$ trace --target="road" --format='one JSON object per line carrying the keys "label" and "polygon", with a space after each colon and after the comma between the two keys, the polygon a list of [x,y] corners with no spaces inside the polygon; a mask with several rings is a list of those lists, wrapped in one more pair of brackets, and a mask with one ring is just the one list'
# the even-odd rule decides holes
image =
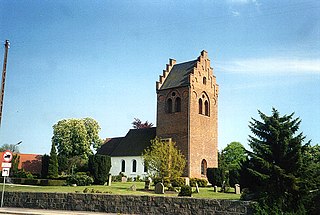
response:
{"label": "road", "polygon": [[0,214],[5,215],[113,215],[117,213],[104,213],[98,212],[78,211],[69,211],[55,210],[37,209],[17,208],[2,207],[1,209],[0,207]]}

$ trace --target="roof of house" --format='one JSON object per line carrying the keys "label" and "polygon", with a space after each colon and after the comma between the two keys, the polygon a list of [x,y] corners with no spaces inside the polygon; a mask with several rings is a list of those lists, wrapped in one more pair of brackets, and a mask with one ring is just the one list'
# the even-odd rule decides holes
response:
{"label": "roof of house", "polygon": [[101,154],[111,156],[111,155],[114,150],[119,144],[124,137],[118,137],[114,138],[111,138],[107,139],[103,145],[97,150],[97,154]]}
{"label": "roof of house", "polygon": [[192,60],[194,61],[190,61],[178,64],[175,64],[172,68],[168,76],[165,80],[163,84],[160,89],[161,90],[173,88],[178,87],[187,86],[190,84],[189,81],[189,74],[194,70],[192,69],[196,66],[197,60]]}
{"label": "roof of house", "polygon": [[156,136],[156,129],[154,126],[153,128],[135,129],[130,129],[126,136],[121,138],[113,138],[101,146],[101,147],[97,152],[97,154],[102,154],[116,157],[119,156],[141,156],[144,150],[145,149],[149,146],[151,145],[150,140],[155,138]]}

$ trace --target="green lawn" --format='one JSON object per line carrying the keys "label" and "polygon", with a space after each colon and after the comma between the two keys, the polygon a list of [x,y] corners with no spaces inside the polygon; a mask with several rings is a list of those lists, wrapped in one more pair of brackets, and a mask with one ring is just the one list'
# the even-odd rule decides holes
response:
{"label": "green lawn", "polygon": [[[128,182],[124,183],[118,182],[113,182],[111,186],[102,186],[97,185],[87,186],[78,186],[74,187],[70,186],[38,186],[18,185],[14,185],[6,184],[5,191],[24,192],[52,192],[73,193],[77,192],[82,193],[86,187],[90,190],[93,189],[100,192],[121,195],[144,195],[167,196],[177,196],[179,193],[171,192],[167,192],[163,195],[159,194],[155,194],[153,190],[151,191],[144,191],[144,182]],[[201,188],[199,193],[193,193],[192,197],[199,198],[203,198],[224,199],[239,199],[241,195],[237,195],[233,193],[215,193],[212,187],[207,187]],[[135,183],[137,190],[135,191],[130,191],[129,189]],[[0,188],[2,191],[2,185],[1,183]],[[195,188],[192,189],[195,191]],[[153,189],[154,187],[150,188]]]}

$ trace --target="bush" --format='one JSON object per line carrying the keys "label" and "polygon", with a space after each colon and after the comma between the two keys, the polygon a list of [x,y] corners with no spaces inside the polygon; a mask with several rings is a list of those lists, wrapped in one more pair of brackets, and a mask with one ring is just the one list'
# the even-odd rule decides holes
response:
{"label": "bush", "polygon": [[94,181],[94,179],[93,178],[89,176],[84,173],[85,174],[81,173],[77,173],[77,174],[69,176],[67,179],[66,183],[69,185],[76,184],[79,186],[86,186],[91,185]]}
{"label": "bush", "polygon": [[154,178],[152,179],[154,184],[155,185],[159,183],[159,182],[163,183],[165,187],[168,187],[170,184],[170,179],[167,177],[166,176],[163,180],[160,178]]}
{"label": "bush", "polygon": [[190,186],[192,187],[196,187],[196,182],[198,185],[198,187],[206,187],[208,183],[209,182],[205,179],[197,178],[191,178],[190,181]]}
{"label": "bush", "polygon": [[212,186],[217,186],[221,187],[223,182],[222,170],[218,168],[208,168],[207,171],[207,176],[208,180]]}
{"label": "bush", "polygon": [[187,196],[191,197],[192,195],[192,190],[191,186],[185,185],[184,184],[181,188],[180,192],[179,192],[178,196]]}
{"label": "bush", "polygon": [[178,177],[180,178],[173,179],[171,182],[172,187],[181,187],[185,185],[185,181],[184,178]]}
{"label": "bush", "polygon": [[121,182],[122,181],[122,177],[126,177],[125,176],[121,171],[119,174],[120,175],[112,176],[112,182]]}
{"label": "bush", "polygon": [[32,174],[32,173],[24,171],[26,170],[21,169],[14,173],[13,177],[18,178],[25,178],[32,179],[34,178]]}

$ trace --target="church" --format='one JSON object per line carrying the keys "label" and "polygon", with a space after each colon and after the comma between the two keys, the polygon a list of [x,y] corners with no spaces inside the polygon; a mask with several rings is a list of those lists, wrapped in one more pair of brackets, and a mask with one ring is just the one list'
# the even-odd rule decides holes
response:
{"label": "church", "polygon": [[219,87],[213,74],[213,69],[210,65],[210,60],[207,53],[204,49],[198,58],[187,62],[177,63],[175,59],[170,59],[168,64],[156,83],[157,103],[157,116],[156,127],[141,129],[130,129],[126,136],[108,139],[96,153],[110,156],[112,166],[110,171],[111,175],[117,175],[121,172],[128,177],[147,176],[147,171],[144,165],[142,155],[144,149],[150,146],[150,140],[158,137],[175,141],[178,148],[184,155],[187,161],[186,169],[183,176],[191,178],[206,178],[206,172],[207,168],[217,167],[218,163],[218,93]]}

